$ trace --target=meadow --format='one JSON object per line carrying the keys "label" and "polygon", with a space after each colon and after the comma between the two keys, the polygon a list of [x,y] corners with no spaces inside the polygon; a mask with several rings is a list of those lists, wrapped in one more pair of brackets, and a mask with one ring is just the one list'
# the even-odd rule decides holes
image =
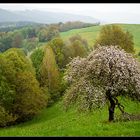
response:
{"label": "meadow", "polygon": [[[108,122],[108,107],[106,106],[100,110],[96,110],[92,112],[84,113],[78,113],[75,109],[74,107],[69,110],[66,113],[63,109],[63,106],[62,101],[60,101],[56,103],[51,107],[44,109],[38,116],[34,117],[34,119],[30,121],[6,128],[1,128],[0,131],[0,136],[138,136],[140,135],[140,131],[139,127],[140,125],[140,121],[136,121],[116,122]],[[130,113],[139,113],[140,104],[129,100],[127,99],[120,99],[121,103],[125,106],[125,110]],[[120,114],[120,112],[118,108],[116,108],[116,113],[115,111],[116,116]]]}
{"label": "meadow", "polygon": [[[96,39],[103,25],[99,26],[94,26],[86,28],[78,29],[74,29],[66,32],[62,32],[61,35],[61,37],[65,40],[66,40],[70,37],[76,34],[79,34],[80,35],[88,41],[90,47],[92,47],[93,46]],[[129,31],[133,36],[134,42],[134,46],[137,54],[140,50],[140,24],[115,24],[121,26],[125,31]]]}

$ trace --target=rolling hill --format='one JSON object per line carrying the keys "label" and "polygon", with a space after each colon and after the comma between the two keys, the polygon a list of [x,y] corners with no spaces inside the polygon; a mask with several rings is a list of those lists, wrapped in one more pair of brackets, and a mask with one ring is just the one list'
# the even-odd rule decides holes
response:
{"label": "rolling hill", "polygon": [[[87,40],[90,46],[91,47],[92,47],[101,29],[103,25],[98,25],[100,26],[95,26],[79,29],[74,29],[66,32],[62,32],[61,35],[61,36],[64,40],[68,40],[68,38],[76,34],[79,34],[80,35]],[[134,41],[134,46],[136,50],[136,52],[137,54],[140,50],[140,24],[116,24],[122,27],[125,31],[130,31],[128,32],[132,33]]]}
{"label": "rolling hill", "polygon": [[[0,131],[0,136],[139,136],[140,134],[140,121],[113,122],[111,123],[107,122],[108,118],[108,107],[106,106],[100,110],[95,110],[94,112],[86,113],[80,113],[76,112],[75,108],[72,108],[66,112],[63,109],[63,105],[61,99],[60,101],[56,103],[52,106],[45,109],[37,116],[33,118],[33,120],[13,126],[5,128],[1,128]],[[61,33],[61,37],[65,40],[66,40],[71,36],[77,34],[79,34],[88,41],[91,48],[102,26],[94,26],[92,27],[84,28],[80,29],[76,29]],[[129,31],[133,34],[134,38],[135,48],[138,51],[136,52],[140,51],[140,25],[130,24],[120,24],[124,29]],[[120,98],[120,102],[125,106],[125,111],[131,113],[139,113],[140,104],[125,98]],[[117,108],[116,107],[115,114],[115,115],[119,115],[120,113],[119,109]]]}
{"label": "rolling hill", "polygon": [[54,23],[62,22],[73,21],[79,21],[91,23],[95,23],[99,22],[99,20],[92,17],[79,15],[64,13],[45,11],[33,10],[17,11],[12,11],[1,9],[0,10],[0,22],[12,22],[23,21],[27,21],[41,23],[47,23],[45,24]]}

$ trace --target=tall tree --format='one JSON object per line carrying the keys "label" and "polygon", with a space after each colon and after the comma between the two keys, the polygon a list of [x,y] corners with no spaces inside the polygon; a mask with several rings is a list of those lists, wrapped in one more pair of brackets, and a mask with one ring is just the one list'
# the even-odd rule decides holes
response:
{"label": "tall tree", "polygon": [[[0,57],[0,66],[1,64],[0,71],[0,98],[1,96],[0,102],[1,100],[0,106],[4,109],[4,113],[9,113],[16,117],[17,118],[13,121],[15,122],[19,122],[27,120],[31,118],[39,112],[42,108],[46,106],[46,97],[42,92],[39,86],[39,84],[35,77],[35,72],[29,60],[21,50],[16,48],[12,48],[4,52]],[[9,125],[9,121],[11,120],[8,120],[4,123],[8,123],[5,125]],[[9,119],[12,119],[9,115]]]}
{"label": "tall tree", "polygon": [[36,49],[35,49],[31,55],[30,57],[33,65],[36,71],[36,77],[39,82],[41,82],[41,73],[40,72],[43,59],[44,55],[44,50],[40,48]]}
{"label": "tall tree", "polygon": [[52,39],[52,40],[49,44],[53,50],[53,51],[55,55],[56,62],[60,69],[62,69],[64,66],[64,60],[65,62],[64,58],[65,60],[64,55],[64,51],[63,50],[65,46],[65,45],[62,39],[60,38],[54,38],[56,39]]}
{"label": "tall tree", "polygon": [[51,98],[54,100],[58,98],[56,97],[59,97],[60,83],[60,72],[59,74],[57,63],[56,65],[55,55],[51,47],[50,46],[46,46],[45,48],[44,57],[42,63],[40,72],[41,74],[41,86],[43,87],[47,86],[45,87],[48,87],[49,93],[51,94]]}

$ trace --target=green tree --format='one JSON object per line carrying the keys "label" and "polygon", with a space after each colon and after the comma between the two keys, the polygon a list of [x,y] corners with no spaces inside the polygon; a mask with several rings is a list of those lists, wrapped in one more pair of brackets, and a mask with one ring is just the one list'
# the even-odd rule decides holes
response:
{"label": "green tree", "polygon": [[95,49],[99,43],[101,46],[112,45],[117,45],[121,48],[125,50],[126,52],[130,53],[134,53],[134,43],[132,34],[129,33],[131,32],[126,31],[128,32],[123,31],[123,30],[120,26],[114,25],[107,25],[103,26],[98,37],[97,38],[95,43],[94,45]]}
{"label": "green tree", "polygon": [[12,35],[10,33],[6,33],[2,38],[0,38],[1,45],[0,46],[0,51],[3,52],[12,47]]}
{"label": "green tree", "polygon": [[50,46],[46,46],[45,49],[44,57],[42,62],[41,69],[41,86],[44,87],[48,87],[48,90],[50,94],[52,100],[56,100],[60,95],[60,72],[59,74],[57,63],[56,65],[55,55],[51,47]]}
{"label": "green tree", "polygon": [[29,38],[31,39],[27,39],[23,41],[22,46],[22,47],[26,54],[30,52],[34,49],[38,47],[39,40],[37,39],[39,38]]}
{"label": "green tree", "polygon": [[72,43],[76,41],[76,40],[80,41],[83,46],[86,50],[87,51],[89,51],[88,43],[86,39],[84,39],[78,34],[76,35],[75,35],[69,38],[69,41]]}
{"label": "green tree", "polygon": [[[13,116],[14,121],[12,120],[10,121],[15,122],[19,122],[27,120],[31,118],[38,113],[41,109],[42,108],[46,106],[46,97],[42,92],[42,91],[39,86],[39,84],[35,77],[35,71],[31,63],[28,58],[26,58],[25,54],[19,49],[13,48],[4,52],[0,57],[0,66],[1,64],[0,71],[0,97],[1,97],[0,101],[1,101],[0,105],[3,109],[4,111],[3,112]],[[7,124],[7,125],[11,122],[7,120],[6,120]],[[14,119],[15,117],[16,115],[16,119]]]}
{"label": "green tree", "polygon": [[79,40],[75,40],[72,44],[71,42],[71,48],[72,48],[74,52],[73,56],[75,57],[79,56],[83,57],[86,56],[87,52],[85,47],[83,45]]}
{"label": "green tree", "polygon": [[41,78],[40,70],[42,63],[44,55],[44,53],[43,49],[39,48],[37,49],[35,49],[31,55],[30,57],[32,61],[32,63],[36,71],[36,77],[39,82],[41,82],[40,79],[41,81],[40,77]]}
{"label": "green tree", "polygon": [[13,81],[14,75],[15,77],[15,72],[12,68],[13,64],[12,66],[12,63],[8,62],[6,58],[4,58],[1,54],[0,56],[0,106],[4,107],[6,110],[10,110],[14,100],[15,96],[15,94],[16,94],[14,89],[12,85],[11,84]]}
{"label": "green tree", "polygon": [[47,29],[40,29],[42,30],[38,31],[38,37],[40,42],[44,42],[47,41]]}
{"label": "green tree", "polygon": [[17,121],[23,121],[30,119],[37,114],[38,114],[43,107],[46,106],[46,98],[44,94],[42,92],[39,86],[39,85],[38,81],[37,81],[32,73],[28,71],[24,71],[26,72],[19,72],[17,75],[16,79],[17,79],[15,83],[16,87],[16,92],[17,92],[14,103],[13,108],[13,113],[17,115],[18,115],[18,117]]}
{"label": "green tree", "polygon": [[60,36],[59,33],[59,31],[57,27],[55,26],[49,26],[47,29],[47,41],[53,40],[52,39]]}
{"label": "green tree", "polygon": [[66,66],[71,60],[74,56],[74,51],[72,47],[71,48],[71,44],[67,43],[64,44],[66,44],[64,48],[63,47],[64,57],[64,62],[63,60],[64,68],[66,67]]}
{"label": "green tree", "polygon": [[64,60],[65,62],[64,58],[65,60],[64,56],[63,47],[64,49],[65,45],[62,39],[60,38],[54,38],[56,39],[52,39],[52,40],[49,44],[53,50],[53,51],[55,54],[55,56],[56,62],[59,68],[62,69],[64,66]]}
{"label": "green tree", "polygon": [[23,38],[22,34],[19,32],[15,33],[13,36],[12,47],[19,48],[20,48],[22,44]]}
{"label": "green tree", "polygon": [[85,56],[86,56],[89,50],[88,48],[88,44],[86,40],[82,39],[80,35],[75,35],[75,36],[70,37],[68,42],[64,42],[60,37],[55,38],[50,41],[49,44],[53,50],[53,51],[55,55],[56,62],[59,68],[59,70],[63,71],[66,65],[70,62],[71,58],[78,56],[84,57]]}

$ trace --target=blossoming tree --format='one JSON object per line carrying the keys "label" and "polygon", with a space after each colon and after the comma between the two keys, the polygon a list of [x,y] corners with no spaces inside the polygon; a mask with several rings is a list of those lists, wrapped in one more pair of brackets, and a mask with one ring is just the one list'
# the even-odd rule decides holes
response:
{"label": "blossoming tree", "polygon": [[67,69],[65,75],[65,79],[67,80],[69,87],[66,92],[64,96],[64,104],[67,110],[69,108],[68,107],[74,103],[78,105],[78,109],[81,110],[89,110],[97,108],[102,107],[109,101],[110,105],[109,106],[109,121],[113,121],[114,119],[114,112],[116,105],[120,109],[123,114],[124,112],[124,108],[119,102],[117,98],[119,96],[127,96],[133,99],[140,101],[140,70],[138,61],[130,54],[125,52],[124,50],[120,50],[117,46],[107,46],[101,47],[100,45],[97,49],[92,52],[85,58],[83,58],[77,57],[72,60],[67,67]]}

